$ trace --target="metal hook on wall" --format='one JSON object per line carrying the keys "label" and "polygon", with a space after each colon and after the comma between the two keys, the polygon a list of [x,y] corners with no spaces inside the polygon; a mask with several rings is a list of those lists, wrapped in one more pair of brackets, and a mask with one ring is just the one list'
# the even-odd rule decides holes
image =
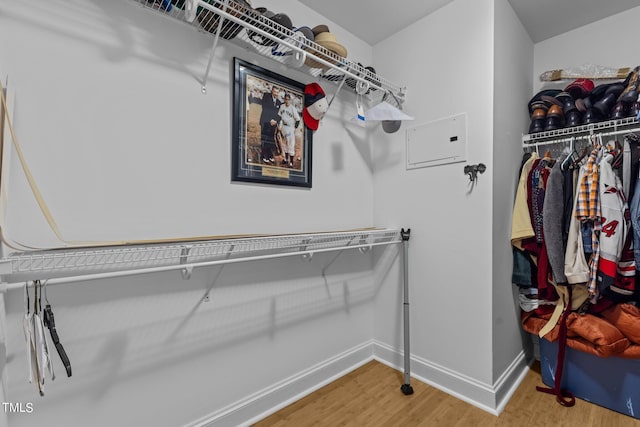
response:
{"label": "metal hook on wall", "polygon": [[478,163],[480,164],[470,165],[466,165],[464,168],[464,173],[469,176],[470,182],[474,183],[477,181],[478,173],[483,174],[486,170],[486,165],[482,163]]}

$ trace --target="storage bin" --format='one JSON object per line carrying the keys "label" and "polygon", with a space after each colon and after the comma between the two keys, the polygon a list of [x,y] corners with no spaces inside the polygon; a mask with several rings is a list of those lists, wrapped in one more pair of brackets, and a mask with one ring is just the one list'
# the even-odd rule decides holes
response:
{"label": "storage bin", "polygon": [[[578,398],[636,418],[640,420],[640,359],[626,359],[615,357],[603,358],[567,347],[561,388],[570,391]],[[554,387],[558,347],[558,342],[552,343],[544,339],[539,339],[542,382],[549,387]]]}

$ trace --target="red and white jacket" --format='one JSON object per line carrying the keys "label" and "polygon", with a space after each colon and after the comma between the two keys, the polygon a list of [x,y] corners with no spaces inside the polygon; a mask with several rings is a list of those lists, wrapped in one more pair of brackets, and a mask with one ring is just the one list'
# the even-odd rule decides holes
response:
{"label": "red and white jacket", "polygon": [[635,263],[629,237],[630,225],[630,214],[621,181],[614,172],[611,163],[613,156],[607,153],[600,162],[600,175],[599,192],[601,208],[600,231],[599,239],[600,253],[597,276],[597,283],[599,293],[608,288],[615,287],[626,287],[625,281],[635,281]]}

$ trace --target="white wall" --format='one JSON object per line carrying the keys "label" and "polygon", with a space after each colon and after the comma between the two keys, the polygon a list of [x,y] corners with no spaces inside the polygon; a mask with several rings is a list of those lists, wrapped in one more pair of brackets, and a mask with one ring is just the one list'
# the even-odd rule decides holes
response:
{"label": "white wall", "polygon": [[[413,364],[417,372],[459,393],[480,393],[492,384],[492,215],[493,158],[492,149],[493,103],[493,1],[456,0],[373,47],[377,70],[390,79],[404,82],[408,88],[405,110],[416,118],[415,123],[405,122],[398,133],[377,136],[374,154],[376,159],[374,221],[411,229],[409,268],[411,303],[411,352],[420,363]],[[464,163],[459,163],[405,171],[405,128],[459,113],[467,113],[468,164],[485,163],[488,172],[480,176],[476,187],[470,192],[469,179],[463,172]],[[396,290],[397,268],[388,277],[377,300],[375,319],[376,340],[401,350],[398,319],[400,293]]]}
{"label": "white wall", "polygon": [[[545,85],[539,81],[540,74],[545,71],[585,65],[590,64],[616,68],[637,66],[640,62],[634,49],[629,47],[637,37],[636,31],[640,12],[640,6],[588,25],[579,28],[536,44],[534,50],[534,62],[533,83],[534,93],[538,91]],[[565,87],[567,82],[546,84],[555,87]]]}
{"label": "white wall", "polygon": [[[68,240],[135,239],[242,233],[282,233],[343,229],[373,225],[372,157],[365,130],[343,126],[353,114],[353,95],[340,95],[314,138],[312,190],[230,183],[231,60],[234,55],[306,83],[313,79],[255,55],[251,49],[221,42],[203,96],[199,81],[205,70],[212,38],[126,1],[27,1],[0,4],[0,74],[9,76],[9,84],[16,94],[14,125],[25,155],[54,217]],[[196,270],[187,282],[176,272],[51,287],[47,296],[54,307],[58,331],[72,363],[73,376],[67,379],[56,353],[53,357],[58,379],[46,382],[46,397],[38,397],[34,385],[28,383],[24,340],[22,336],[23,295],[18,291],[7,294],[7,363],[3,378],[8,402],[33,402],[32,414],[9,414],[10,427],[43,424],[74,426],[167,426],[190,425],[198,420],[217,419],[217,425],[236,425],[269,410],[372,357],[373,318],[372,301],[379,285],[375,280],[391,262],[372,264],[372,256],[355,253],[317,255],[309,262],[296,258]],[[13,164],[10,186],[8,232],[14,239],[37,245],[57,244],[27,189],[18,163]],[[277,11],[286,9],[296,25],[327,23],[357,61],[370,62],[372,48],[298,3],[273,0],[260,3]],[[202,301],[207,289],[212,288],[210,302]],[[336,86],[324,85],[328,95],[332,97]],[[391,247],[382,260],[397,256]]]}
{"label": "white wall", "polygon": [[[528,352],[527,356],[531,357],[530,340],[520,327],[520,311],[517,302],[517,288],[511,284],[512,264],[512,251],[510,241],[510,229],[512,209],[519,169],[522,157],[521,136],[528,129],[529,121],[527,106],[527,101],[531,96],[530,80],[533,67],[533,43],[507,0],[495,0],[494,73],[494,96],[493,109],[494,113],[493,140],[493,205],[492,209],[493,233],[492,249],[493,287],[492,315],[493,321],[493,383],[500,381],[502,375],[508,372],[514,360],[524,359],[523,346]],[[498,405],[504,402],[504,395],[498,395],[496,401]]]}
{"label": "white wall", "polygon": [[[333,106],[313,140],[313,189],[304,189],[231,183],[230,160],[232,76],[232,56],[237,56],[307,84],[314,78],[255,55],[251,48],[222,43],[210,70],[206,96],[200,91],[213,37],[144,9],[132,1],[121,0],[114,2],[27,2],[3,8],[1,32],[5,40],[0,59],[0,69],[16,92],[15,127],[28,164],[66,241],[106,241],[274,232],[287,233],[345,229],[373,225],[372,204],[371,165],[363,129],[346,129],[342,122],[354,116],[353,95],[344,94]],[[6,232],[16,241],[36,246],[61,244],[52,237],[17,162],[13,164]],[[263,3],[275,11],[287,10],[296,25],[327,23],[338,39],[348,47],[353,58],[370,63],[371,47],[297,2],[271,1]],[[337,86],[322,82],[330,98]]]}

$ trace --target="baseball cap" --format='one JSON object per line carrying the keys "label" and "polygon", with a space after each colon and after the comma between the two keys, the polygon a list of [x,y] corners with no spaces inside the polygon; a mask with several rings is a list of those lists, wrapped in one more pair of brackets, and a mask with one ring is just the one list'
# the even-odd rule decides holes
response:
{"label": "baseball cap", "polygon": [[303,119],[306,126],[313,130],[317,130],[320,121],[328,109],[328,102],[324,91],[320,85],[314,82],[305,86],[304,95],[304,100],[305,106],[303,110]]}

